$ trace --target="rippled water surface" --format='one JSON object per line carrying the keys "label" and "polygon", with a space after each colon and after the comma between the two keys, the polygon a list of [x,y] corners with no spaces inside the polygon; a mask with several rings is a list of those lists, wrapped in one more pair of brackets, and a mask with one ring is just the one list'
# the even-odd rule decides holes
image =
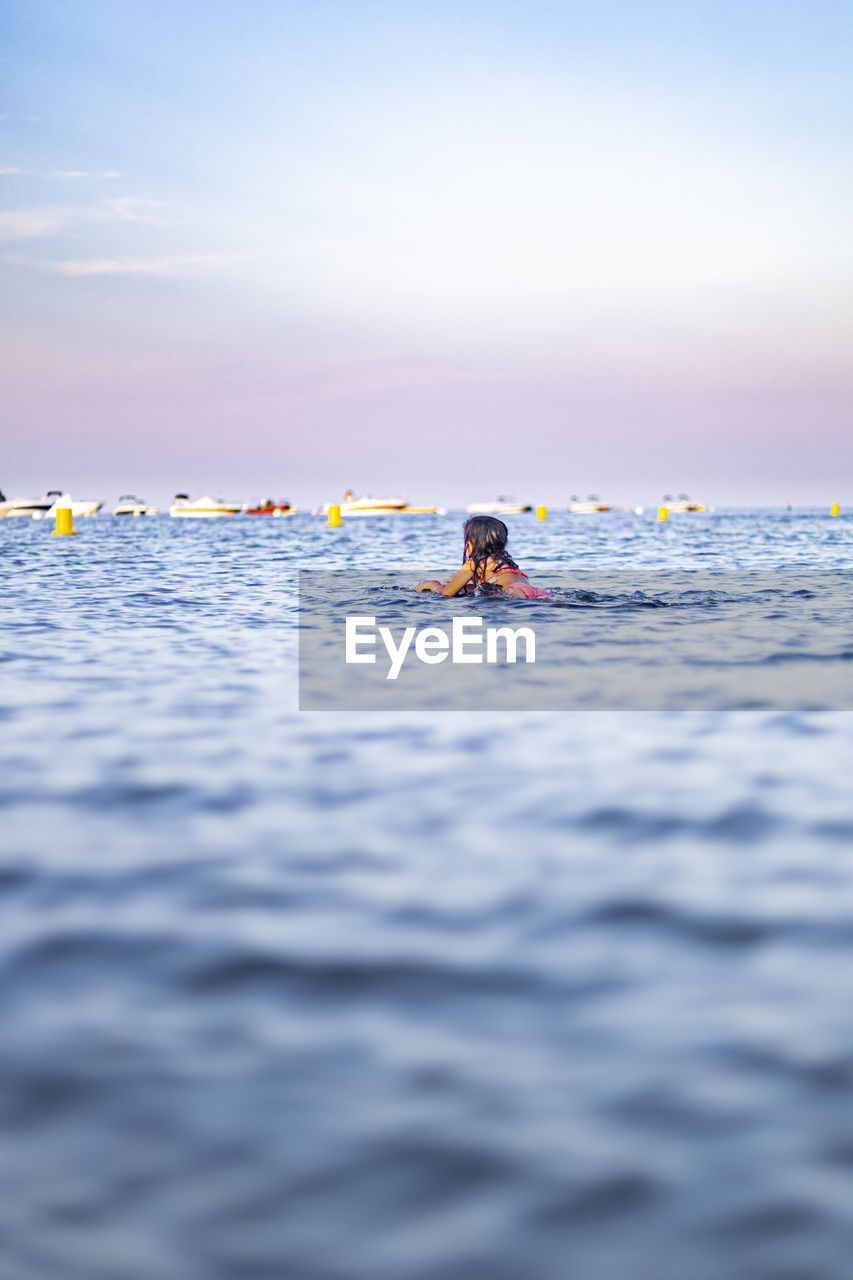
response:
{"label": "rippled water surface", "polygon": [[[336,533],[299,515],[286,520],[81,520],[78,539],[56,539],[42,523],[1,521],[0,716],[0,1275],[6,1280],[210,1280],[280,1276],[284,1280],[731,1280],[847,1280],[853,1231],[853,756],[851,712],[297,712],[296,573],[299,568],[372,568],[432,576],[459,563],[461,517],[361,520]],[[626,515],[513,519],[511,549],[535,582],[577,571],[756,570],[778,573],[851,569],[853,521],[814,513],[722,513],[655,520]]]}

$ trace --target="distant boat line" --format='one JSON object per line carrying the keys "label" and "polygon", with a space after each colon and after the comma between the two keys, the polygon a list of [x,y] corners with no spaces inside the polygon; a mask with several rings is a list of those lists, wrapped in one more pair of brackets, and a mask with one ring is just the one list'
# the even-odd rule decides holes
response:
{"label": "distant boat line", "polygon": [[[288,500],[268,498],[257,502],[229,501],[208,494],[194,500],[186,493],[177,493],[169,505],[168,514],[175,518],[208,519],[246,515],[283,517],[300,513]],[[312,511],[312,515],[328,517],[331,506],[339,506],[342,518],[411,515],[445,515],[448,509],[434,505],[414,505],[402,496],[376,497],[369,495],[358,497],[349,489],[338,503],[327,502]],[[0,519],[8,517],[41,519],[54,516],[57,505],[70,506],[74,517],[92,517],[104,507],[104,502],[95,500],[73,500],[66,491],[50,490],[41,497],[7,499],[0,492]],[[468,515],[512,515],[533,512],[534,504],[517,501],[508,495],[472,503],[465,508]],[[551,507],[577,515],[588,515],[618,511],[643,515],[644,506],[618,507],[591,493],[584,501],[573,493],[567,508]],[[121,494],[111,513],[116,516],[147,517],[159,515],[160,510],[135,494]],[[692,500],[687,493],[679,493],[676,498],[666,493],[661,503],[669,513],[714,511],[703,504]]]}

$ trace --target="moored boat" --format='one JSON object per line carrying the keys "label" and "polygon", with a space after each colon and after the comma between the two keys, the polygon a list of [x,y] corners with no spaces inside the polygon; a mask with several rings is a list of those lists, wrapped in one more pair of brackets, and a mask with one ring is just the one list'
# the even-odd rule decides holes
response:
{"label": "moored boat", "polygon": [[231,503],[209,496],[205,496],[192,501],[187,494],[176,494],[170,505],[169,512],[170,517],[193,518],[213,518],[237,515],[243,511],[244,507],[242,503]]}
{"label": "moored boat", "polygon": [[590,494],[585,502],[576,495],[572,495],[570,501],[568,509],[570,513],[577,514],[592,514],[592,513],[609,511],[613,509],[611,505],[605,503],[596,495]]}
{"label": "moored boat", "polygon": [[120,496],[117,504],[113,511],[113,515],[120,516],[148,516],[158,514],[158,508],[149,505],[143,500],[134,495],[125,494]]}
{"label": "moored boat", "polygon": [[266,501],[244,507],[245,514],[252,515],[262,515],[283,516],[296,514],[297,509],[291,506],[289,502],[282,500],[277,502],[269,497]]}
{"label": "moored boat", "polygon": [[469,504],[466,509],[468,514],[475,515],[480,514],[503,515],[529,512],[533,510],[532,504],[517,504],[510,498],[500,496],[497,500],[486,502],[478,502]]}
{"label": "moored boat", "polygon": [[20,498],[5,500],[0,504],[0,518],[11,517],[41,519],[55,516],[57,506],[70,507],[73,517],[85,517],[95,515],[104,505],[102,501],[92,500],[72,500],[69,494],[59,490],[53,490],[38,498]]}
{"label": "moored boat", "polygon": [[63,496],[61,491],[53,490],[38,498],[16,498],[3,501],[0,513],[3,517],[26,517],[36,519],[45,518],[53,508],[56,498]]}
{"label": "moored boat", "polygon": [[697,511],[701,512],[706,510],[704,505],[693,501],[688,495],[683,493],[674,498],[670,495],[664,495],[661,505],[666,507],[668,512],[673,513],[693,511]]}
{"label": "moored boat", "polygon": [[91,500],[70,500],[69,495],[64,495],[58,499],[47,515],[54,515],[56,506],[70,506],[73,517],[87,517],[96,515],[104,505],[103,501]]}
{"label": "moored boat", "polygon": [[353,491],[349,490],[345,493],[343,500],[337,504],[325,503],[315,514],[328,516],[331,505],[339,505],[342,517],[386,515],[403,512],[407,507],[406,499],[397,497],[385,498],[377,498],[370,496],[355,498]]}

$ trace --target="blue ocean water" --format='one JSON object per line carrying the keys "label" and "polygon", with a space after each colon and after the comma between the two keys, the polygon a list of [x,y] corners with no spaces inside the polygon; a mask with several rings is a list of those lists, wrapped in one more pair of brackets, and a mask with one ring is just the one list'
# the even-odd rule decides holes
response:
{"label": "blue ocean water", "polygon": [[[233,1276],[318,1280],[587,1280],[847,1279],[853,1220],[853,887],[853,714],[839,711],[297,712],[296,573],[300,569],[392,570],[430,577],[459,563],[461,517],[360,520],[335,533],[310,517],[194,522],[96,517],[73,539],[52,538],[43,523],[0,521],[0,1274],[4,1280],[213,1280]],[[776,573],[850,570],[853,521],[816,512],[682,515],[661,526],[650,516],[512,518],[511,549],[532,580],[547,586],[549,574],[700,569]],[[822,600],[813,599],[812,634],[820,634]]]}

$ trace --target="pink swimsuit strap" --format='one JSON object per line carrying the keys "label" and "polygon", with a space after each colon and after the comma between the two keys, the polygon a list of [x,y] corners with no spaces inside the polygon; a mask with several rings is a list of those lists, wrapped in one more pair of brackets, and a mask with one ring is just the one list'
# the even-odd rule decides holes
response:
{"label": "pink swimsuit strap", "polygon": [[527,575],[520,570],[509,566],[503,566],[493,570],[490,576],[489,581],[502,574],[507,573],[523,578],[527,581]]}
{"label": "pink swimsuit strap", "polygon": [[507,573],[522,580],[511,588],[508,584],[506,590],[511,590],[517,594],[521,594],[528,599],[535,599],[547,597],[550,593],[545,589],[536,587],[529,583],[527,575],[521,570],[507,566],[502,566],[493,571],[487,581],[492,584],[497,576]]}

